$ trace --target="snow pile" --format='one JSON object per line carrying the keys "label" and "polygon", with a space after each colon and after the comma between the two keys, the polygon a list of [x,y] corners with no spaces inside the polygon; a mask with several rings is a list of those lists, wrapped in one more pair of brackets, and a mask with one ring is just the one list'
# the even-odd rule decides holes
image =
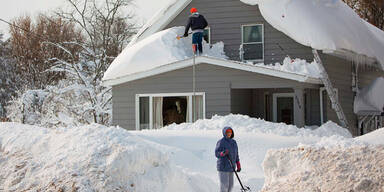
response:
{"label": "snow pile", "polygon": [[380,77],[376,79],[368,86],[359,91],[354,101],[354,111],[356,114],[361,111],[368,111],[383,112],[384,110],[384,99],[383,95],[384,91],[384,77]]}
{"label": "snow pile", "polygon": [[337,135],[349,138],[353,137],[347,129],[341,127],[334,123],[330,121],[324,124],[320,127],[313,129],[311,127],[303,128],[299,128],[293,125],[288,125],[284,123],[275,123],[266,121],[262,119],[252,118],[248,116],[244,115],[237,115],[231,114],[226,116],[219,116],[215,115],[210,119],[198,120],[193,124],[189,123],[179,124],[180,125],[175,124],[162,128],[168,130],[222,130],[222,128],[226,126],[230,126],[236,130],[236,132],[260,133],[269,134],[273,134],[283,136],[294,136],[309,137],[313,136],[322,137],[327,137]]}
{"label": "snow pile", "polygon": [[383,141],[384,132],[384,128],[380,128],[382,129],[379,129],[364,135],[359,137],[355,138],[358,142],[359,141],[367,143],[374,145],[384,145],[384,139]]}
{"label": "snow pile", "polygon": [[309,63],[305,60],[297,58],[295,59],[291,59],[290,57],[286,57],[283,62],[283,64],[277,63],[273,65],[266,65],[263,63],[254,64],[254,65],[278,70],[288,72],[302,74],[310,77],[317,78],[321,78],[321,74],[320,73],[317,65],[315,61],[311,63]]}
{"label": "snow pile", "polygon": [[[0,123],[0,177],[0,191],[51,191],[67,191],[71,190],[88,191],[194,191],[212,191],[212,184],[205,180],[203,176],[197,174],[189,175],[169,163],[169,156],[161,152],[166,147],[142,139],[120,128],[97,125],[92,125],[74,128],[50,129],[14,123]],[[205,187],[195,186],[195,183],[202,183]]]}
{"label": "snow pile", "polygon": [[340,148],[332,148],[334,149],[303,147],[290,149],[270,150],[266,156],[263,165],[266,177],[264,186],[262,191],[266,192],[279,191],[384,191],[384,174],[383,170],[384,164],[384,146],[373,147],[359,146],[360,147]]}
{"label": "snow pile", "polygon": [[268,23],[278,30],[284,33],[302,45],[308,46],[318,50],[331,51],[343,51],[347,50],[370,57],[376,58],[384,70],[384,56],[381,51],[384,50],[384,32],[377,29],[360,18],[350,7],[340,0],[250,0],[239,0],[245,3],[252,5],[258,5],[260,9],[261,13]]}
{"label": "snow pile", "polygon": [[311,144],[302,144],[297,147],[285,149],[274,149],[268,151],[264,160],[263,166],[266,179],[262,191],[298,191],[384,191],[384,172],[382,168],[384,167],[384,142],[382,138],[384,137],[384,129],[382,128],[364,136],[358,137],[353,139],[334,136],[326,138],[322,138],[319,142]]}
{"label": "snow pile", "polygon": [[[126,47],[122,52],[112,63],[104,75],[103,80],[108,80],[120,78],[124,76],[146,71],[150,70],[163,65],[187,59],[193,56],[191,36],[177,40],[176,37],[184,34],[184,27],[172,27],[174,28],[167,29],[154,34],[142,40],[131,46]],[[203,47],[204,55],[219,58],[226,58],[224,51],[224,44],[221,42],[215,44],[211,47],[203,41]]]}

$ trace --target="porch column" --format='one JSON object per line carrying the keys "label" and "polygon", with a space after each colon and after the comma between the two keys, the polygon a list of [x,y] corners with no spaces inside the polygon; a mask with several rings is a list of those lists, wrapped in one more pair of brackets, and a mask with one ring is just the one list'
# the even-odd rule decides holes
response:
{"label": "porch column", "polygon": [[294,88],[294,124],[298,127],[303,127],[305,126],[304,111],[305,106],[304,105],[304,89],[302,88]]}

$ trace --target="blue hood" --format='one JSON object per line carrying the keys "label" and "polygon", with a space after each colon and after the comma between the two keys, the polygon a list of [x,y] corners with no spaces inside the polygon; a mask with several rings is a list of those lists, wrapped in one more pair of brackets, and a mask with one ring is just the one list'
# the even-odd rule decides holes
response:
{"label": "blue hood", "polygon": [[231,127],[227,126],[223,128],[222,133],[224,138],[226,138],[226,134],[225,134],[228,129],[231,129],[232,130],[232,134],[231,139],[234,138],[234,131]]}

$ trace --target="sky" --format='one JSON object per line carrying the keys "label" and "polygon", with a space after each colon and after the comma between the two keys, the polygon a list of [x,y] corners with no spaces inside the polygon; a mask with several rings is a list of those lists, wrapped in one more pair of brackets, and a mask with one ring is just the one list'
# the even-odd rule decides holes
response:
{"label": "sky", "polygon": [[[22,15],[26,15],[35,16],[37,13],[50,11],[51,10],[55,10],[56,8],[65,6],[65,0],[0,0],[1,4],[0,9],[0,18],[10,22],[14,18]],[[138,20],[143,22],[150,18],[155,12],[163,7],[168,0],[134,0],[136,5],[135,12],[138,17]],[[0,32],[5,33],[7,38],[8,29],[8,25],[0,21]]]}

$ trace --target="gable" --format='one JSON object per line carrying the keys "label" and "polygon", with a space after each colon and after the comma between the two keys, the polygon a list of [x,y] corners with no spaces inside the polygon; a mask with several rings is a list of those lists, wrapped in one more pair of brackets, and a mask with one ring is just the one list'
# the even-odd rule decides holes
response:
{"label": "gable", "polygon": [[317,78],[310,77],[306,75],[283,71],[267,67],[248,64],[240,63],[242,62],[229,61],[224,59],[220,59],[200,56],[201,57],[196,57],[195,61],[191,58],[185,60],[179,61],[165,65],[162,65],[147,71],[140,72],[129,75],[123,76],[119,78],[111,79],[103,81],[103,86],[112,86],[135,80],[142,79],[172,71],[189,67],[195,64],[196,65],[205,64],[239,70],[273,77],[300,82],[314,84],[322,84],[321,80]]}
{"label": "gable", "polygon": [[[175,13],[179,16],[173,19],[176,16],[160,18],[155,22],[151,21],[151,23],[168,23],[166,27],[185,24],[185,19],[189,13],[189,9],[193,6],[198,8],[200,12],[208,18],[210,24],[220,23],[222,27],[216,28],[218,32],[216,41],[220,41],[219,35],[233,37],[225,41],[226,47],[226,51],[232,60],[237,60],[238,56],[238,40],[235,34],[240,34],[227,29],[225,25],[229,25],[241,22],[248,19],[247,24],[256,22],[264,23],[265,27],[266,40],[264,49],[266,54],[264,60],[266,64],[281,60],[283,56],[287,55],[304,59],[312,59],[311,48],[303,45],[307,45],[319,50],[323,50],[325,54],[330,54],[352,60],[355,58],[364,58],[363,63],[377,66],[383,70],[384,64],[384,58],[380,52],[384,45],[384,32],[369,24],[360,18],[344,3],[340,1],[332,1],[329,6],[325,1],[316,1],[311,3],[306,1],[301,2],[281,1],[264,1],[254,0],[242,2],[239,0],[198,0],[191,2],[184,0],[176,1],[186,7],[180,11],[181,6]],[[337,16],[336,21],[328,20],[319,18],[319,11],[312,12],[305,8],[311,6],[319,6],[322,15],[327,11],[328,17]],[[309,26],[316,26],[321,29],[319,33],[324,41],[328,41],[328,45],[324,45],[319,38],[313,38],[315,31]],[[297,23],[297,19],[288,19],[289,15],[294,17],[301,14],[304,23]],[[269,35],[277,31],[276,29],[283,32],[269,41]],[[297,34],[297,30],[292,25],[296,26],[301,25],[306,32]],[[334,34],[331,30],[335,31],[339,30],[344,31],[346,35],[340,37]],[[355,30],[348,30],[341,27],[344,23]],[[261,4],[263,11],[263,17],[261,14],[256,4]],[[286,24],[293,21],[296,22],[291,25]],[[268,22],[263,18],[267,16]],[[212,29],[212,33],[215,33],[215,29]],[[286,38],[288,34],[292,38]],[[318,46],[319,42],[323,46]],[[274,28],[270,31],[268,28]],[[254,4],[249,5],[244,3]]]}

